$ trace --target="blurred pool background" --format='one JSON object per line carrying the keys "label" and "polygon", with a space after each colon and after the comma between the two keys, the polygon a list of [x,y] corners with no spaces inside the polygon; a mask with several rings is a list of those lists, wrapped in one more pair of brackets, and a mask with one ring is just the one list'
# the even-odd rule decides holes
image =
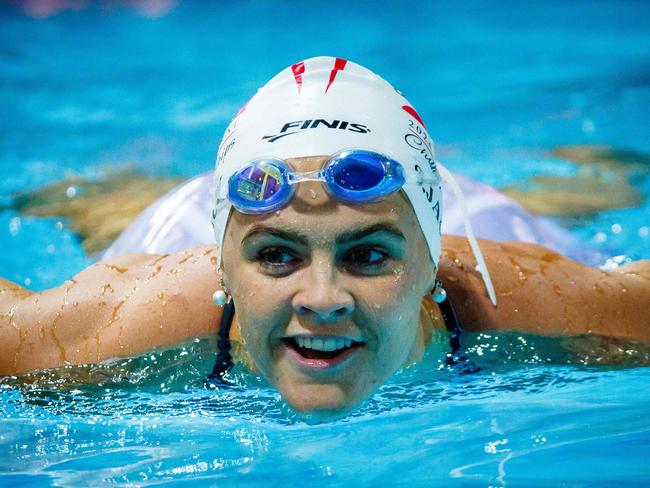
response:
{"label": "blurred pool background", "polygon": [[[242,1],[213,4],[202,2],[99,2],[38,0],[0,5],[0,204],[9,202],[11,192],[33,188],[73,175],[96,178],[109,167],[126,166],[148,173],[189,177],[211,168],[221,134],[237,109],[273,74],[297,60],[323,53],[355,60],[382,74],[405,94],[420,111],[437,143],[439,158],[451,168],[492,185],[503,186],[537,174],[572,174],[576,165],[547,155],[555,146],[570,144],[603,144],[650,153],[650,124],[646,123],[650,99],[650,4],[642,1],[582,2],[539,2],[526,6],[514,1],[497,2],[314,2]],[[57,284],[88,264],[74,238],[55,220],[24,218],[4,211],[0,215],[0,240],[5,250],[0,259],[3,275],[37,289]],[[608,211],[576,223],[575,229],[584,239],[638,259],[650,256],[649,206],[647,197],[641,208]],[[648,196],[650,179],[646,177],[635,182],[637,188]]]}
{"label": "blurred pool background", "polygon": [[[316,55],[333,55],[356,61],[383,75],[416,105],[437,143],[438,157],[452,169],[495,186],[506,186],[539,174],[572,175],[578,166],[550,153],[560,145],[603,145],[650,154],[650,2],[640,1],[542,1],[536,2],[370,1],[336,2],[242,1],[222,2],[35,0],[0,4],[0,275],[36,290],[57,285],[92,262],[62,219],[21,216],[10,208],[13,192],[29,190],[72,176],[99,178],[112,168],[128,168],[152,175],[189,177],[211,168],[221,134],[236,111],[270,76],[293,62]],[[5,417],[0,427],[0,483],[94,485],[103,480],[134,485],[196,480],[212,483],[237,480],[238,486],[290,484],[309,480],[317,486],[334,486],[355,477],[361,487],[393,483],[420,486],[451,483],[490,486],[569,483],[638,486],[650,482],[649,374],[646,369],[610,370],[532,364],[502,375],[421,384],[419,388],[385,387],[369,409],[348,421],[313,429],[286,419],[272,391],[259,387],[238,401],[205,393],[200,386],[203,364],[200,359],[181,392],[142,392],[119,383],[90,391],[81,386],[60,396],[47,388],[24,392],[5,384],[0,409]],[[646,167],[629,176],[644,200],[638,207],[617,209],[561,221],[587,243],[623,259],[650,258],[650,178]],[[160,386],[180,381],[170,373],[159,378]],[[167,369],[173,370],[183,352],[177,352]]]}

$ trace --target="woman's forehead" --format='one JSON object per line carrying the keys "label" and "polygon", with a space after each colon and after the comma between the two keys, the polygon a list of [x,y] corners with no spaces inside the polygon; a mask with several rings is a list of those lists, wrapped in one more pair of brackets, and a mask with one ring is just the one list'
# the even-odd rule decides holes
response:
{"label": "woman's forehead", "polygon": [[290,158],[286,160],[289,165],[293,170],[298,171],[305,172],[310,171],[314,171],[322,168],[323,164],[331,157],[329,156],[323,155],[321,156],[302,157],[294,158]]}

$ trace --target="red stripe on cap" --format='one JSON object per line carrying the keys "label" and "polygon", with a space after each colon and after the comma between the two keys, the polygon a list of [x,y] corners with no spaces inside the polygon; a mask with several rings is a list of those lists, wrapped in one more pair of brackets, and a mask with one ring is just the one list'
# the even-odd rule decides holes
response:
{"label": "red stripe on cap", "polygon": [[293,64],[291,67],[293,74],[295,80],[297,84],[299,94],[302,84],[302,75],[305,71],[305,66],[304,62],[298,62],[300,63]]}
{"label": "red stripe on cap", "polygon": [[421,118],[414,108],[410,106],[406,105],[402,106],[403,111],[404,110],[412,116],[425,128],[427,128],[426,127]]}
{"label": "red stripe on cap", "polygon": [[328,84],[326,88],[325,93],[327,92],[334,81],[338,72],[344,70],[348,61],[340,58],[336,58],[335,62],[334,67],[331,71]]}
{"label": "red stripe on cap", "polygon": [[250,101],[250,98],[239,110],[235,116],[235,118],[242,114],[246,109]]}

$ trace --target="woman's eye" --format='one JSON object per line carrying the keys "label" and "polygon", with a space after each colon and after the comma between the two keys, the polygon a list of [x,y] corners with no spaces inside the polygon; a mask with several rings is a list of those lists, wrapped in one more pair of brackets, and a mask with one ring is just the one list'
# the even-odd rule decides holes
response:
{"label": "woman's eye", "polygon": [[286,248],[276,247],[270,247],[261,250],[257,254],[256,259],[261,265],[274,271],[278,271],[285,272],[299,263],[299,258],[292,252]]}
{"label": "woman's eye", "polygon": [[344,264],[353,271],[376,270],[383,267],[390,257],[390,253],[386,250],[382,248],[364,246],[360,247],[354,248],[346,252],[346,253],[343,257]]}

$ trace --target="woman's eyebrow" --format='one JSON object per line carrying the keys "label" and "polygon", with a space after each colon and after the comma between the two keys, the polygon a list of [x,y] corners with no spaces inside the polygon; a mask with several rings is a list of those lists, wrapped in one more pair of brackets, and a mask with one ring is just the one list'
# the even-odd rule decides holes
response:
{"label": "woman's eyebrow", "polygon": [[257,237],[263,237],[268,235],[288,241],[296,242],[301,244],[307,246],[309,241],[307,235],[296,231],[285,231],[274,228],[259,226],[249,231],[242,240],[242,243],[250,239]]}
{"label": "woman's eyebrow", "polygon": [[[337,244],[342,244],[359,240],[376,233],[386,233],[397,239],[404,240],[406,239],[403,233],[392,223],[379,223],[365,227],[344,232],[337,236],[336,241]],[[296,242],[303,245],[308,246],[309,240],[307,234],[294,230],[290,231],[282,230],[276,228],[261,226],[256,226],[247,233],[242,240],[242,243],[250,239],[258,237],[271,236],[292,242]]]}
{"label": "woman's eyebrow", "polygon": [[337,244],[346,243],[359,240],[375,233],[387,233],[398,239],[402,240],[406,239],[403,233],[392,223],[378,223],[362,228],[344,232],[338,236],[336,240]]}

